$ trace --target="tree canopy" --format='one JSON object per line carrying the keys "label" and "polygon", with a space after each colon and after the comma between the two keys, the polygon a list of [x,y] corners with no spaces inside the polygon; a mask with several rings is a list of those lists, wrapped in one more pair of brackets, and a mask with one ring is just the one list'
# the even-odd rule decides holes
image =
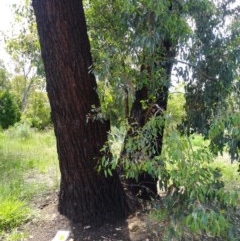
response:
{"label": "tree canopy", "polygon": [[[134,93],[147,85],[148,98],[140,101],[147,108],[156,101],[164,85],[168,89],[164,89],[169,93],[169,88],[180,81],[184,84],[186,102],[185,107],[187,115],[181,126],[183,132],[188,133],[197,132],[209,137],[209,131],[214,125],[216,118],[223,115],[227,109],[232,112],[230,105],[234,105],[236,111],[236,105],[229,102],[238,94],[239,58],[239,21],[238,17],[239,7],[234,1],[220,1],[216,2],[208,0],[194,1],[122,1],[86,1],[86,12],[94,59],[94,70],[99,79],[100,92],[103,85],[105,92],[101,95],[107,108],[103,111],[108,112],[114,122],[114,116],[112,112],[120,111],[122,118],[126,117],[126,99],[127,105],[131,105],[136,97]],[[218,150],[230,142],[224,141],[223,134],[217,133],[212,140],[212,146],[218,146]],[[170,71],[170,79],[166,75],[166,67],[170,62],[173,66]],[[238,147],[233,150],[238,153]],[[99,16],[99,12],[104,13]]]}

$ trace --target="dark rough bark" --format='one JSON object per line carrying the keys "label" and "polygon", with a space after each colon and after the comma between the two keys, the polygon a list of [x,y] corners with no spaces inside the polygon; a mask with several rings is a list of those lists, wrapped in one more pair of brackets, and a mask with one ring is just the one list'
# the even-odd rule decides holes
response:
{"label": "dark rough bark", "polygon": [[107,133],[110,127],[108,121],[102,120],[92,120],[96,117],[90,114],[93,106],[99,107],[100,103],[96,91],[96,80],[91,72],[92,62],[90,48],[82,3],[80,0],[33,0],[33,5],[36,16],[43,60],[45,68],[47,83],[47,90],[50,102],[55,133],[57,141],[57,148],[59,159],[61,174],[61,180],[59,200],[59,212],[74,221],[84,224],[98,225],[107,220],[116,220],[120,218],[125,217],[129,210],[123,189],[117,174],[114,172],[112,177],[106,178],[95,170],[97,162],[101,156],[100,150],[107,140]]}
{"label": "dark rough bark", "polygon": [[[132,106],[130,114],[129,123],[132,126],[143,127],[145,124],[145,118],[146,110],[143,109],[141,101],[147,101],[148,99],[148,88],[145,86],[144,85],[141,89],[137,90],[135,94],[135,98]],[[129,132],[128,134],[130,134]]]}

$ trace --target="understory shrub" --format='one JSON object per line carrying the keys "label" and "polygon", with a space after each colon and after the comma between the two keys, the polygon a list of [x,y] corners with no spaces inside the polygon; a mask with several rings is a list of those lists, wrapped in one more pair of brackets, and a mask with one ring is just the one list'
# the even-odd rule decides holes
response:
{"label": "understory shrub", "polygon": [[35,92],[33,96],[32,96],[26,109],[23,113],[21,119],[22,122],[27,122],[30,126],[40,130],[43,130],[51,126],[52,122],[51,121],[50,110],[50,106],[47,95],[45,92]]}
{"label": "understory shrub", "polygon": [[10,128],[6,131],[7,135],[11,136],[11,137],[20,139],[24,140],[29,139],[32,135],[34,131],[33,127],[32,129],[31,127],[28,123],[24,123],[18,122],[20,123],[16,123],[13,127]]}
{"label": "understory shrub", "polygon": [[[176,237],[180,240],[184,240],[183,237],[198,238],[206,236],[218,237],[222,240],[236,240],[237,234],[237,227],[234,217],[234,210],[237,208],[238,196],[237,192],[225,189],[223,180],[221,170],[211,165],[215,156],[211,154],[209,147],[209,142],[198,136],[183,136],[174,128],[171,129],[171,116],[165,116],[163,121],[163,117],[156,117],[151,119],[142,129],[138,129],[134,134],[126,140],[124,156],[116,162],[116,158],[112,159],[110,155],[106,155],[99,164],[99,170],[105,170],[105,175],[111,175],[111,170],[118,167],[122,168],[126,178],[133,178],[137,179],[142,172],[147,173],[154,178],[158,178],[158,190],[162,191],[164,195],[161,199],[162,205],[158,206],[154,212],[161,212],[164,210],[166,219],[169,224],[164,237],[168,240]],[[163,149],[160,156],[158,153],[157,140],[159,131],[162,127],[165,120],[168,125],[168,131],[164,137]],[[197,143],[193,147],[192,143]]]}
{"label": "understory shrub", "polygon": [[1,90],[0,93],[0,127],[4,129],[6,129],[10,126],[13,125],[20,120],[20,111],[15,99],[14,96],[9,93],[9,91],[3,90]]}
{"label": "understory shrub", "polygon": [[165,140],[165,148],[162,154],[162,158],[166,164],[166,170],[170,176],[166,195],[163,199],[164,208],[168,211],[171,225],[167,232],[168,238],[178,236],[179,239],[187,234],[195,238],[207,235],[211,237],[219,237],[223,240],[236,240],[237,232],[237,227],[234,218],[234,211],[237,206],[238,198],[237,192],[225,189],[223,180],[221,170],[211,165],[214,157],[206,146],[192,146],[191,139],[176,132],[172,132]]}

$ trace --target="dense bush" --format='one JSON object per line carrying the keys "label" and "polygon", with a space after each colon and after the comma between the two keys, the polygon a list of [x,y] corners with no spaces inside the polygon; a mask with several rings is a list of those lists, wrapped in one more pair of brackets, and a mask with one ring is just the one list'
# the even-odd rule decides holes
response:
{"label": "dense bush", "polygon": [[49,100],[48,102],[47,94],[43,92],[35,92],[31,97],[27,107],[23,114],[22,113],[22,118],[21,118],[23,122],[27,122],[29,124],[33,127],[42,130],[51,125],[50,109]]}
{"label": "dense bush", "polygon": [[9,126],[13,125],[20,120],[20,111],[17,104],[15,99],[13,95],[11,95],[8,91],[4,90],[3,90],[1,91],[0,92],[0,126],[4,129],[8,128]]}

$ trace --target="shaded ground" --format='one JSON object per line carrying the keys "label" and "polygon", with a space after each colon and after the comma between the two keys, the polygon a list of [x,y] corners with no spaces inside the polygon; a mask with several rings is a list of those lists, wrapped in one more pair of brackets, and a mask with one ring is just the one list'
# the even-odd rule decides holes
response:
{"label": "shaded ground", "polygon": [[[97,229],[95,229],[89,226],[82,226],[79,224],[73,224],[66,218],[58,213],[57,208],[58,199],[57,192],[53,192],[42,196],[35,199],[33,203],[36,210],[35,218],[18,228],[18,232],[21,232],[27,235],[27,238],[22,238],[21,241],[51,241],[59,230],[67,230],[71,232],[68,241],[164,241],[163,237],[164,231],[168,224],[163,222],[155,222],[147,216],[147,212],[138,212],[131,216],[125,221],[114,224],[107,224]],[[229,241],[211,237],[205,235],[195,239],[187,235],[181,241],[187,241],[192,240],[197,241]],[[240,211],[236,209],[236,221],[240,224]],[[238,227],[239,237],[236,241],[240,240],[240,225]],[[178,239],[171,239],[171,241],[179,241]],[[4,240],[0,238],[1,241],[6,241]]]}
{"label": "shaded ground", "polygon": [[[151,222],[151,223],[147,220],[147,216],[143,214],[137,213],[129,217],[126,221],[114,224],[107,224],[98,229],[94,229],[88,225],[84,227],[78,224],[74,224],[70,223],[68,219],[58,213],[57,208],[57,201],[58,203],[57,193],[49,194],[40,198],[34,202],[38,211],[37,217],[21,227],[19,230],[29,234],[28,238],[24,239],[24,241],[35,241],[39,240],[44,241],[51,241],[53,237],[54,237],[58,230],[70,230],[71,234],[69,240],[74,241],[83,241],[87,240],[94,241],[154,241],[162,240],[161,234],[161,227],[155,223]],[[153,228],[157,225],[159,228]],[[162,225],[162,229],[164,228]]]}
{"label": "shaded ground", "polygon": [[[59,230],[69,230],[71,233],[68,241],[162,241],[164,230],[167,224],[163,222],[155,222],[148,217],[146,213],[136,213],[128,218],[127,220],[114,224],[107,224],[98,229],[94,229],[89,226],[82,226],[78,224],[73,224],[66,218],[58,213],[57,208],[58,199],[57,192],[45,195],[39,198],[34,201],[37,212],[36,218],[22,226],[22,227],[18,230],[28,234],[28,238],[23,239],[22,241],[51,241]],[[194,240],[209,241],[224,241],[221,239],[204,236],[199,239],[194,239]],[[238,209],[236,217],[240,225],[240,214]],[[193,240],[192,238],[186,236],[183,240]],[[239,230],[239,241],[240,241],[240,228]],[[177,241],[177,239],[172,240]]]}

